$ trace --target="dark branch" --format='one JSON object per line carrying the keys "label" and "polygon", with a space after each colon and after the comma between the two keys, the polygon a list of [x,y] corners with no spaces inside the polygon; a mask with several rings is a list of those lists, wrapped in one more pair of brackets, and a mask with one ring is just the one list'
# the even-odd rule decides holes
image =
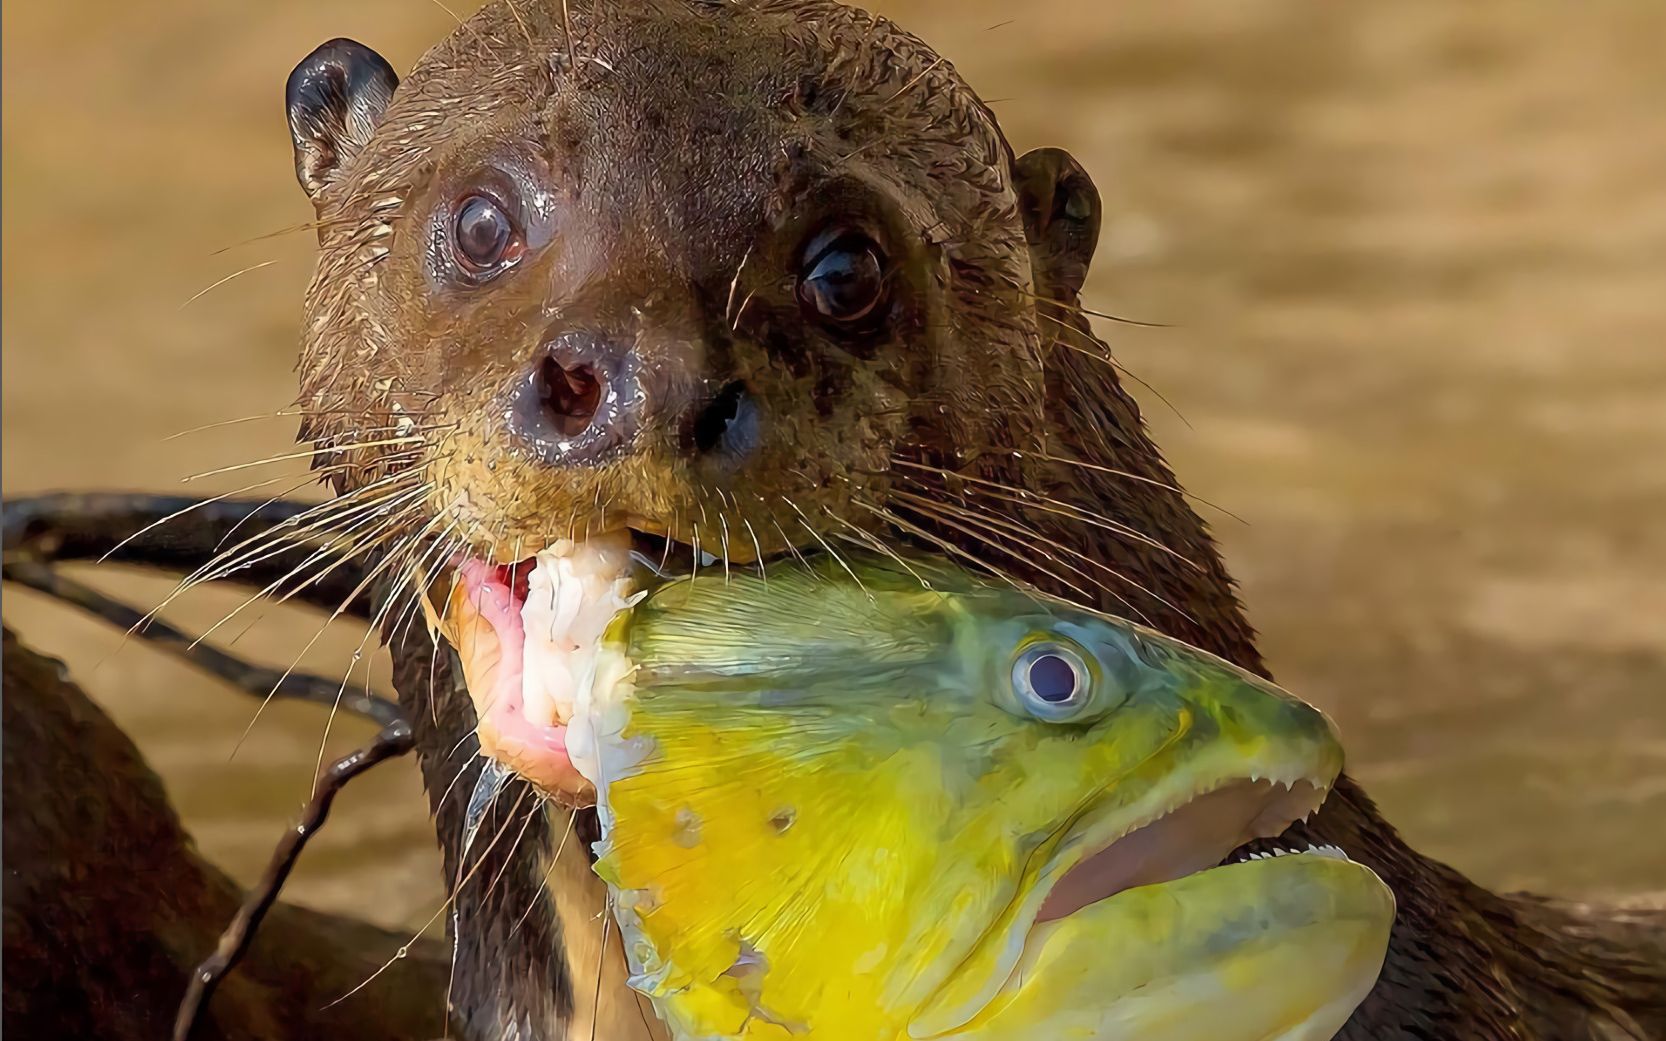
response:
{"label": "dark branch", "polygon": [[405,755],[415,746],[410,726],[401,719],[384,727],[371,744],[336,761],[319,779],[299,823],[285,833],[259,883],[251,891],[218,942],[216,950],[196,968],[179,1008],[172,1034],[174,1041],[188,1041],[200,1015],[219,983],[245,953],[254,932],[277,897],[306,844],[325,822],[335,795],[352,779],[387,759]]}
{"label": "dark branch", "polygon": [[0,576],[63,601],[153,644],[174,657],[183,660],[255,696],[306,701],[334,707],[366,717],[386,727],[402,720],[402,714],[394,701],[326,678],[252,665],[207,644],[194,642],[189,635],[157,618],[140,627],[144,614],[33,559],[7,561],[0,569]]}
{"label": "dark branch", "polygon": [[[0,506],[4,551],[9,560],[22,556],[48,562],[109,561],[176,573],[188,573],[206,564],[226,547],[296,521],[296,517],[316,505],[286,500],[208,500],[132,493],[65,493],[6,500]],[[360,587],[370,562],[345,560],[291,598],[333,612],[345,605],[342,613],[369,619],[372,599]],[[316,544],[301,542],[229,574],[225,580],[261,589],[288,576],[317,549]]]}

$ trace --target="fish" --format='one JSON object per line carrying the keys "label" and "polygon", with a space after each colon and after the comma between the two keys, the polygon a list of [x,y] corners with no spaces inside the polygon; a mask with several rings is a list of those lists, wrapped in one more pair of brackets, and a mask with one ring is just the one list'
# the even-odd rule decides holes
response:
{"label": "fish", "polygon": [[561,796],[594,799],[602,836],[594,848],[635,987],[679,1040],[1010,1041],[1039,1038],[1162,1041],[1322,1041],[1333,1036],[1377,981],[1395,914],[1394,895],[1375,873],[1334,847],[1279,849],[1269,841],[1319,808],[1343,768],[1338,731],[1320,710],[1229,662],[1126,620],[1069,605],[936,560],[850,553],[722,574],[709,570],[636,589],[621,574],[621,549],[598,562],[569,546],[539,555],[522,607],[526,639],[555,649],[525,652],[522,671],[563,671],[522,685],[552,691],[539,717],[561,721]]}

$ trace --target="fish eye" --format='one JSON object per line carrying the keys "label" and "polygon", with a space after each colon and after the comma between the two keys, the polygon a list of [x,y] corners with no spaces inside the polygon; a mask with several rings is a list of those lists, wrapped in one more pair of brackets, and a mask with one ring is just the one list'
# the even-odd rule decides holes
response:
{"label": "fish eye", "polygon": [[1031,715],[1044,721],[1063,722],[1077,717],[1089,706],[1092,692],[1092,675],[1079,654],[1064,645],[1049,642],[1031,645],[1014,662],[1012,673],[1013,688],[1022,707]]}

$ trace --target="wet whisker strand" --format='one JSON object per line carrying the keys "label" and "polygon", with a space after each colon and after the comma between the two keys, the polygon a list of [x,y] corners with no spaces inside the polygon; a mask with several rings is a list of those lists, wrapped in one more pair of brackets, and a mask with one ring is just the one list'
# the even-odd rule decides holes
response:
{"label": "wet whisker strand", "polygon": [[[1035,560],[1037,549],[1033,546],[1014,547],[1000,540],[999,533],[984,528],[978,515],[954,517],[940,504],[925,498],[901,493],[897,496],[908,500],[906,508],[922,518],[949,528],[1046,575],[1072,591],[1085,603],[1093,602],[1095,597],[1089,590]],[[1039,555],[1077,574],[1101,591],[1109,593],[1102,583],[1095,582],[1078,569],[1070,567],[1042,549]]]}

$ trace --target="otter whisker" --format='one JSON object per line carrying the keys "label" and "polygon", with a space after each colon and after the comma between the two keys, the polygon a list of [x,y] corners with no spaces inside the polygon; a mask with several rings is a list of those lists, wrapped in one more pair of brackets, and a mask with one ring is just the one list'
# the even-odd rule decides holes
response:
{"label": "otter whisker", "polygon": [[[487,908],[497,881],[514,861],[514,857],[527,827],[538,814],[540,800],[535,800],[535,804],[524,817],[521,827],[479,903],[483,910]],[[447,1007],[450,1008],[450,997],[455,981],[457,944],[459,940],[455,898],[467,882],[466,878],[452,891],[451,898],[453,909],[453,954],[447,986]],[[524,786],[506,816],[505,823],[476,861],[475,870],[483,866],[493,847],[512,821],[527,793]],[[499,783],[493,787],[486,802],[480,809],[480,819],[494,807],[506,785]],[[464,855],[468,853],[471,825],[465,824]],[[473,798],[480,793],[477,786],[468,812],[470,819],[474,814]],[[488,763],[486,768],[490,769],[493,765]],[[463,868],[459,862],[459,872]]]}
{"label": "otter whisker", "polygon": [[[228,577],[235,572],[293,547],[306,545],[295,537],[326,518],[357,512],[363,508],[374,508],[387,500],[380,497],[367,504],[352,502],[356,496],[350,494],[324,503],[288,518],[225,552],[218,553],[206,563],[181,579],[165,598],[148,612],[140,624],[147,622],[173,603],[177,598],[204,583]],[[297,528],[296,522],[312,514],[323,514],[318,522]],[[270,551],[256,554],[252,548],[264,543],[272,544]],[[388,492],[390,498],[398,492]],[[364,486],[367,492],[372,486]]]}
{"label": "otter whisker", "polygon": [[406,943],[400,946],[393,955],[356,986],[324,1006],[326,1010],[344,1002],[361,991],[399,960],[408,956],[410,945],[422,936],[451,906],[462,889],[479,869],[487,853],[507,829],[507,821],[489,843],[475,864],[428,919],[419,928]]}
{"label": "otter whisker", "polygon": [[810,576],[819,579],[819,574],[799,549],[795,541],[787,533],[780,523],[773,510],[768,508],[769,520],[789,552]]}
{"label": "otter whisker", "polygon": [[[1096,350],[1081,346],[1065,338],[1057,338],[1051,341],[1108,366],[1125,375],[1154,396],[1191,430],[1192,425],[1175,404],[1153,385],[1135,373],[1095,340],[1091,342],[1102,349]],[[1057,317],[1038,311],[1038,317],[1055,323],[1068,333],[1080,335],[1080,330]]]}
{"label": "otter whisker", "polygon": [[[344,614],[349,604],[374,583],[392,562],[396,562],[399,558],[394,554],[389,554],[367,570],[362,579],[337,608],[327,617],[314,635],[301,650],[280,678],[279,683],[288,676],[323,635],[330,625]],[[273,695],[268,694],[256,711],[253,717],[234,746],[230,755],[234,756],[271,700]],[[429,524],[438,522],[441,515]]]}
{"label": "otter whisker", "polygon": [[761,580],[767,585],[767,571],[764,565],[765,557],[756,530],[742,512],[740,519],[748,534],[754,547],[754,565]]}
{"label": "otter whisker", "polygon": [[949,555],[966,561],[975,567],[1006,582],[1016,590],[1039,598],[1039,594],[1031,586],[992,562],[986,560],[943,537],[889,509],[858,499],[851,499],[853,505],[872,514],[884,522],[905,533],[929,543]]}
{"label": "otter whisker", "polygon": [[[332,556],[337,557],[333,563],[299,582],[277,599],[277,603],[284,602],[326,577],[338,568],[396,533],[395,528],[402,518],[420,512],[420,502],[407,502],[397,512],[390,515],[378,511],[329,536],[315,547],[310,555],[231,612],[232,616],[260,598],[274,594],[287,582],[314,565]],[[227,577],[239,570],[292,549],[306,548],[311,542],[272,545],[255,554],[193,579],[187,589],[202,583]]]}
{"label": "otter whisker", "polygon": [[[401,492],[397,485],[415,480],[414,473],[399,473],[371,482],[342,495],[316,504],[225,550],[217,552],[215,556],[187,577],[186,581],[208,574],[236,559],[238,553],[251,551],[263,542],[294,543],[311,530],[324,528],[339,520],[374,508]],[[236,530],[237,525],[233,525],[227,536]],[[219,542],[222,547],[226,540],[224,535]]]}
{"label": "otter whisker", "polygon": [[[382,632],[381,626],[397,599],[391,595],[385,598],[381,607],[368,622],[365,635],[352,653],[348,667],[327,718],[320,744],[315,774],[323,769],[323,761],[329,735],[340,704],[341,697],[352,677],[353,672],[361,660],[364,660],[366,690],[368,694],[372,665],[365,657],[365,650],[371,639]],[[425,528],[410,537],[404,545],[389,554],[390,572],[393,566],[391,562],[402,558],[410,550],[421,545]],[[435,520],[441,519],[444,515],[438,515]]]}
{"label": "otter whisker", "polygon": [[837,536],[856,543],[863,544],[889,558],[905,570],[919,582],[923,588],[928,590],[932,588],[929,582],[914,569],[904,558],[875,535],[841,517],[825,505],[822,510],[833,520],[849,529],[855,536],[842,534]]}
{"label": "otter whisker", "polygon": [[658,570],[662,574],[667,567],[675,533],[680,529],[681,519],[680,508],[674,508],[671,527],[663,541],[662,556]]}
{"label": "otter whisker", "polygon": [[868,590],[855,571],[810,522],[809,518],[799,506],[786,496],[780,496],[781,500],[787,504],[798,515],[801,525],[829,555],[852,579],[870,601],[874,600],[872,593]]}
{"label": "otter whisker", "polygon": [[[1068,545],[1047,539],[1041,534],[1028,526],[1007,517],[983,513],[902,492],[899,496],[941,507],[949,507],[970,522],[976,523],[988,530],[1002,530],[1010,537],[1053,547],[1099,570],[1147,595],[1192,621],[1188,614],[1141,583],[1094,557]],[[1061,565],[1091,581],[1105,593],[1115,598],[1149,624],[1150,619],[1127,599],[1088,575],[1079,568],[1061,561]]]}
{"label": "otter whisker", "polygon": [[214,557],[189,577],[197,577],[212,573],[220,578],[241,567],[246,559],[272,545],[280,549],[303,543],[313,533],[340,526],[344,521],[368,512],[373,514],[412,490],[401,485],[419,485],[419,471],[402,471],[365,484],[345,494],[321,502],[286,519],[282,522],[226,549],[221,548],[239,526],[234,524],[221,539]]}
{"label": "otter whisker", "polygon": [[[436,802],[436,806],[442,805],[455,789],[462,778],[474,764],[476,757],[485,762],[485,757],[473,752],[470,757],[464,760],[451,780],[447,785]],[[460,739],[454,744],[444,759],[449,759],[475,732],[471,730],[464,733]]]}
{"label": "otter whisker", "polygon": [[342,454],[351,451],[408,444],[423,444],[427,442],[425,434],[418,433],[398,437],[336,445],[320,445],[300,451],[272,456],[264,459],[222,467],[191,475],[183,479],[186,483],[244,469],[300,459],[312,459],[319,455]]}
{"label": "otter whisker", "polygon": [[217,256],[245,246],[301,232],[351,226],[356,223],[356,218],[349,216],[328,219],[320,218],[292,225],[250,237],[211,251],[208,256]]}
{"label": "otter whisker", "polygon": [[603,967],[605,963],[609,935],[612,922],[610,915],[612,898],[611,891],[604,898],[602,917],[602,934],[595,972],[595,985],[592,1003],[590,1041],[595,1041],[601,1008],[600,999],[602,988]]}
{"label": "otter whisker", "polygon": [[230,273],[195,293],[180,305],[178,310],[182,311],[191,304],[213,290],[230,282],[243,275],[269,267],[279,262],[275,259],[261,262]]}
{"label": "otter whisker", "polygon": [[1215,510],[1241,523],[1247,523],[1242,517],[1223,507],[1171,483],[1128,471],[1080,459],[1043,453],[1013,451],[1012,455],[1016,458],[1027,456],[1050,462],[1061,463],[1150,485],[1185,497]]}
{"label": "otter whisker", "polygon": [[1201,566],[1178,551],[1136,530],[1104,517],[1095,515],[1076,505],[1033,493],[1029,498],[994,489],[971,488],[971,494],[984,496],[1003,502],[1035,510],[1102,529],[1165,554],[1196,571],[1203,571]]}
{"label": "otter whisker", "polygon": [[389,639],[403,628],[407,638],[410,626],[421,612],[420,607],[427,590],[452,558],[464,547],[460,540],[452,540],[458,524],[454,519],[433,541],[432,545],[413,565],[408,574],[410,581],[410,595],[407,605],[389,631]]}
{"label": "otter whisker", "polygon": [[576,41],[572,31],[569,4],[568,0],[562,0],[561,8],[564,38],[568,48],[568,58],[570,67],[576,72],[577,68]]}
{"label": "otter whisker", "polygon": [[1037,554],[1087,581],[1100,591],[1115,596],[1115,592],[1076,567],[1058,559],[1043,546],[1038,536],[1033,544],[1028,542],[1020,547],[1009,546],[998,539],[1015,536],[993,527],[982,515],[905,492],[897,492],[894,497],[904,501],[905,507],[921,517],[950,528],[1023,562],[1065,585],[1089,602],[1095,599],[1089,591],[1054,571],[1036,563],[1032,555]]}
{"label": "otter whisker", "polygon": [[280,409],[274,412],[262,413],[231,419],[222,420],[200,425],[165,436],[160,440],[165,443],[199,433],[258,421],[299,416],[304,414],[297,410]]}
{"label": "otter whisker", "polygon": [[[267,597],[275,597],[274,604],[282,604],[309,586],[318,582],[339,568],[394,534],[392,530],[385,531],[382,536],[354,536],[355,528],[382,522],[382,516],[374,515],[357,521],[354,527],[339,533],[335,539],[319,547],[293,568],[245,600],[199,636],[198,642],[210,635],[222,625],[251,605]],[[281,595],[277,595],[283,585],[308,568],[334,555],[335,560]],[[185,588],[193,588],[197,584],[223,577],[237,568],[228,568],[203,577]],[[280,545],[253,559],[260,560],[291,547]],[[408,503],[394,519],[415,511],[419,504]]]}
{"label": "otter whisker", "polygon": [[756,243],[749,243],[738,264],[731,282],[723,316],[734,332],[739,320],[731,320],[731,316],[734,312],[734,305],[740,279],[745,266],[749,259]]}
{"label": "otter whisker", "polygon": [[[179,431],[161,438],[162,444],[204,432],[254,422],[289,418],[347,414],[358,416],[359,412],[342,409],[310,409],[296,407],[216,421]],[[379,427],[355,427],[359,433],[372,433],[398,429],[398,424]],[[426,415],[431,413],[405,411],[404,415]]]}
{"label": "otter whisker", "polygon": [[497,56],[488,42],[472,24],[461,17],[441,0],[429,0],[449,16],[461,28],[469,33],[487,56],[495,60]]}
{"label": "otter whisker", "polygon": [[[249,519],[257,514],[259,510],[251,512],[229,527],[217,542],[214,548],[216,555],[220,553]],[[320,471],[313,471],[300,482],[292,486],[289,491],[321,479],[326,473],[335,471],[339,467],[333,466]],[[271,505],[289,493],[283,492],[269,499],[261,505],[261,509]]]}
{"label": "otter whisker", "polygon": [[540,900],[548,894],[548,882],[558,864],[569,838],[574,832],[578,809],[574,808],[569,814],[569,819],[555,850],[549,861],[549,865],[527,906],[518,918],[508,934],[508,939],[512,940]]}
{"label": "otter whisker", "polygon": [[[1044,510],[1107,530],[1168,554],[1196,569],[1200,566],[1170,547],[1135,529],[1110,518],[1094,514],[1079,505],[1054,498],[1031,490],[994,481],[974,475],[926,465],[899,456],[893,460],[894,465],[949,477],[987,490],[969,489],[977,494],[985,494],[1003,501]],[[934,487],[916,478],[910,478],[925,487]]]}
{"label": "otter whisker", "polygon": [[[194,511],[228,499],[235,498],[253,490],[291,479],[294,475],[279,475],[212,497],[194,501],[182,508],[167,514],[141,527],[119,541],[97,558],[97,563],[105,563],[135,540],[160,527]],[[314,479],[310,474],[285,489],[272,499],[266,505],[286,497],[302,486],[312,483]],[[249,517],[259,513],[257,509],[250,512]]]}
{"label": "otter whisker", "polygon": [[[692,579],[697,576],[701,561],[701,557],[699,529],[699,523],[691,521],[691,544],[692,555],[690,578]],[[702,507],[702,517],[704,512]]]}
{"label": "otter whisker", "polygon": [[940,66],[944,60],[941,56],[937,56],[934,60],[883,102],[884,105],[888,105],[901,97],[912,89],[934,70]]}
{"label": "otter whisker", "polygon": [[725,588],[730,583],[730,554],[728,528],[725,512],[720,512],[718,516],[720,528],[720,546]]}
{"label": "otter whisker", "polygon": [[[521,29],[521,37],[526,37],[526,50],[537,51],[539,46],[531,41],[531,29],[526,27],[526,23],[521,21],[520,10],[516,10],[515,0],[503,0],[503,7],[510,9],[510,18],[515,18],[515,24]],[[571,47],[571,37],[568,37],[568,47]]]}
{"label": "otter whisker", "polygon": [[1018,287],[1012,287],[1013,291],[1038,303],[1054,307],[1064,311],[1078,313],[1085,316],[1099,318],[1121,324],[1146,328],[1173,328],[1171,324],[1132,319],[1084,307],[1077,303],[1046,297]]}
{"label": "otter whisker", "polygon": [[501,864],[487,885],[486,891],[481,898],[483,904],[488,902],[511,865],[529,826],[543,811],[543,797],[535,797],[534,805],[529,807],[523,818],[521,826],[505,855]]}

